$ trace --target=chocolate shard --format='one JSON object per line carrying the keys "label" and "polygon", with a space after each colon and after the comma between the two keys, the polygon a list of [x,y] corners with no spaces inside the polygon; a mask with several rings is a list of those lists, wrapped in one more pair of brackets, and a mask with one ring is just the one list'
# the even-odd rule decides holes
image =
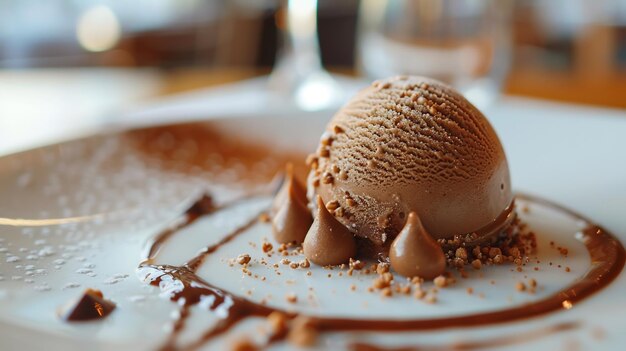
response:
{"label": "chocolate shard", "polygon": [[101,291],[94,289],[86,289],[80,297],[73,301],[60,311],[60,315],[64,320],[72,322],[77,321],[86,321],[102,319],[108,316],[116,307],[114,303],[105,299]]}

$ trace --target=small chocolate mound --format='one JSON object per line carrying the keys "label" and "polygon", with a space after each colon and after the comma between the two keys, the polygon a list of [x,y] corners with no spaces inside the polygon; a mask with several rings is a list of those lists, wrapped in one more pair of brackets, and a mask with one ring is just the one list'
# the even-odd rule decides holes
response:
{"label": "small chocolate mound", "polygon": [[356,255],[357,250],[355,236],[329,213],[321,197],[317,195],[317,215],[307,234],[303,244],[304,255],[312,262],[321,266],[332,265],[336,265],[347,262]]}
{"label": "small chocolate mound", "polygon": [[306,207],[308,200],[306,196],[306,191],[304,186],[295,178],[292,163],[287,163],[283,180],[279,190],[277,191],[272,203],[271,212],[273,216],[278,211],[288,197],[293,197],[301,204]]}
{"label": "small chocolate mound", "polygon": [[420,277],[429,280],[431,280],[440,275],[445,271],[446,265],[446,258],[440,246],[425,229],[418,215],[414,212],[410,212],[405,225],[392,243],[390,248],[389,255],[391,266],[395,271],[404,276],[409,277]]}
{"label": "small chocolate mound", "polygon": [[108,316],[116,307],[114,303],[108,300],[104,299],[102,292],[95,289],[86,289],[80,297],[66,306],[59,313],[62,319],[72,322],[77,321],[86,321],[102,319]]}
{"label": "small chocolate mound", "polygon": [[294,178],[291,165],[287,165],[287,169],[286,178],[281,188],[278,192],[272,205],[272,228],[275,240],[280,243],[293,243],[300,244],[303,242],[307,232],[313,220],[311,214],[306,205],[306,196],[303,186]]}

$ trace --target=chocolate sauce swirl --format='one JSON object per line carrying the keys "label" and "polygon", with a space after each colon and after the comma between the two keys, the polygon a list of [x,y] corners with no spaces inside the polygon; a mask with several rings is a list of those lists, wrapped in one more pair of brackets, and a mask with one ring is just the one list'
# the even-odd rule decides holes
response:
{"label": "chocolate sauce swirl", "polygon": [[[488,312],[482,312],[450,317],[410,319],[370,319],[338,318],[309,316],[311,323],[319,332],[358,331],[388,332],[433,330],[456,327],[473,327],[515,321],[538,316],[568,308],[585,298],[605,287],[615,279],[622,270],[626,259],[626,252],[618,240],[604,229],[581,216],[569,210],[542,199],[525,195],[517,195],[517,198],[557,209],[587,223],[587,225],[577,237],[586,247],[590,255],[591,267],[583,277],[564,289],[542,299],[525,305]],[[211,198],[204,196],[186,211],[174,227],[164,231],[156,237],[152,243],[145,259],[138,268],[138,274],[143,281],[159,287],[171,300],[176,301],[182,306],[180,316],[169,339],[163,347],[164,350],[178,350],[175,344],[176,336],[184,326],[184,320],[189,314],[189,307],[200,302],[205,296],[212,301],[209,308],[220,320],[217,324],[191,345],[185,345],[184,349],[195,349],[219,335],[223,334],[242,320],[249,317],[264,317],[273,312],[282,312],[289,318],[296,318],[295,314],[257,303],[236,295],[200,278],[195,273],[206,257],[256,224],[258,219],[258,215],[227,235],[219,242],[202,250],[200,254],[182,266],[154,265],[152,261],[161,246],[178,230],[192,223],[201,216],[214,215],[226,206],[217,206],[206,200]],[[268,343],[281,340],[281,336],[270,337]]]}

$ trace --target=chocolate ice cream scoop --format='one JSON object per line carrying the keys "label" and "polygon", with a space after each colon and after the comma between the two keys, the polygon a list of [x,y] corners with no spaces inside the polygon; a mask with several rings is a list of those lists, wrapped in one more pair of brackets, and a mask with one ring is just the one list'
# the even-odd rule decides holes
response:
{"label": "chocolate ice cream scoop", "polygon": [[309,201],[319,194],[325,203],[334,203],[334,216],[357,236],[367,239],[377,251],[385,253],[394,237],[398,234],[412,211],[421,219],[424,227],[434,239],[450,238],[456,235],[473,234],[473,239],[497,233],[510,216],[503,216],[503,212],[510,211],[513,199],[507,161],[498,137],[482,113],[452,88],[440,82],[421,77],[397,77],[376,82],[359,93],[333,117],[321,139],[317,152],[309,158],[311,169],[308,179]]}

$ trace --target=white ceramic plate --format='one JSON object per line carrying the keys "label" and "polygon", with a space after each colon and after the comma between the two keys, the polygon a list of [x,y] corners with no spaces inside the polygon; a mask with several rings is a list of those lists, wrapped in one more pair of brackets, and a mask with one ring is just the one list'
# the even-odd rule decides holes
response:
{"label": "white ceramic plate", "polygon": [[[134,273],[147,241],[165,227],[206,189],[214,189],[219,200],[237,195],[241,189],[225,186],[216,187],[209,174],[200,170],[175,171],[134,148],[124,134],[112,134],[21,153],[0,159],[0,217],[4,218],[0,231],[0,349],[74,349],[129,350],[157,348],[167,336],[178,306],[159,296],[159,289],[142,283]],[[526,267],[523,273],[510,273],[510,266],[482,269],[482,279],[477,273],[440,293],[438,304],[430,305],[405,296],[385,299],[365,291],[372,277],[327,277],[328,271],[313,266],[310,278],[298,270],[282,269],[280,278],[272,270],[252,262],[251,271],[267,278],[264,282],[241,274],[239,266],[229,267],[227,260],[245,252],[261,258],[260,248],[249,245],[271,235],[269,226],[260,224],[210,256],[198,273],[216,285],[256,301],[266,299],[270,305],[320,315],[378,318],[416,318],[454,315],[507,308],[538,299],[569,284],[585,273],[589,266],[588,252],[573,236],[585,224],[548,207],[530,204],[530,212],[522,215],[539,237],[539,272]],[[624,121],[570,119],[527,117],[523,124],[514,116],[492,120],[506,147],[516,188],[564,201],[563,205],[584,210],[591,204],[606,204],[608,213],[617,213],[616,206],[626,207],[625,165],[616,161],[613,147],[626,151],[624,143],[615,138],[626,130]],[[494,326],[404,333],[333,333],[321,336],[319,349],[341,349],[353,341],[366,341],[374,344],[444,348],[459,342],[496,340],[504,335],[527,335],[523,342],[497,346],[506,349],[619,349],[626,339],[622,333],[626,323],[619,311],[626,308],[626,279],[622,273],[610,286],[566,311]],[[291,118],[233,118],[204,123],[212,128],[270,145],[273,150],[307,151],[313,149],[326,119],[295,116]],[[158,258],[159,263],[179,264],[269,203],[268,197],[229,209],[235,214],[202,219],[184,230],[167,243]],[[87,287],[100,289],[119,306],[114,313],[100,322],[71,324],[59,320],[56,310]],[[195,306],[188,327],[179,339],[182,344],[193,340],[213,322],[211,314]],[[221,349],[242,334],[257,334],[261,320],[249,319],[205,349]],[[514,283],[534,277],[540,285],[536,294],[516,292]],[[626,237],[624,218],[611,217],[610,224],[599,221],[624,241]],[[539,337],[536,332],[567,321],[578,324],[574,329]],[[570,252],[566,259],[549,247],[550,240],[568,248]],[[164,132],[158,140],[159,146],[167,149],[173,140]],[[294,293],[300,297],[297,305],[286,303],[284,295]],[[219,174],[223,182],[238,174],[235,170]],[[70,218],[72,223],[52,223],[40,220]],[[572,196],[559,196],[558,189],[566,189]],[[571,172],[567,178],[560,176],[558,169]],[[276,349],[290,349],[289,344],[276,344]],[[474,295],[467,294],[466,287],[474,288]],[[350,284],[357,285],[357,292],[351,291]],[[194,145],[185,149],[193,154]],[[193,156],[178,154],[182,159]]]}

